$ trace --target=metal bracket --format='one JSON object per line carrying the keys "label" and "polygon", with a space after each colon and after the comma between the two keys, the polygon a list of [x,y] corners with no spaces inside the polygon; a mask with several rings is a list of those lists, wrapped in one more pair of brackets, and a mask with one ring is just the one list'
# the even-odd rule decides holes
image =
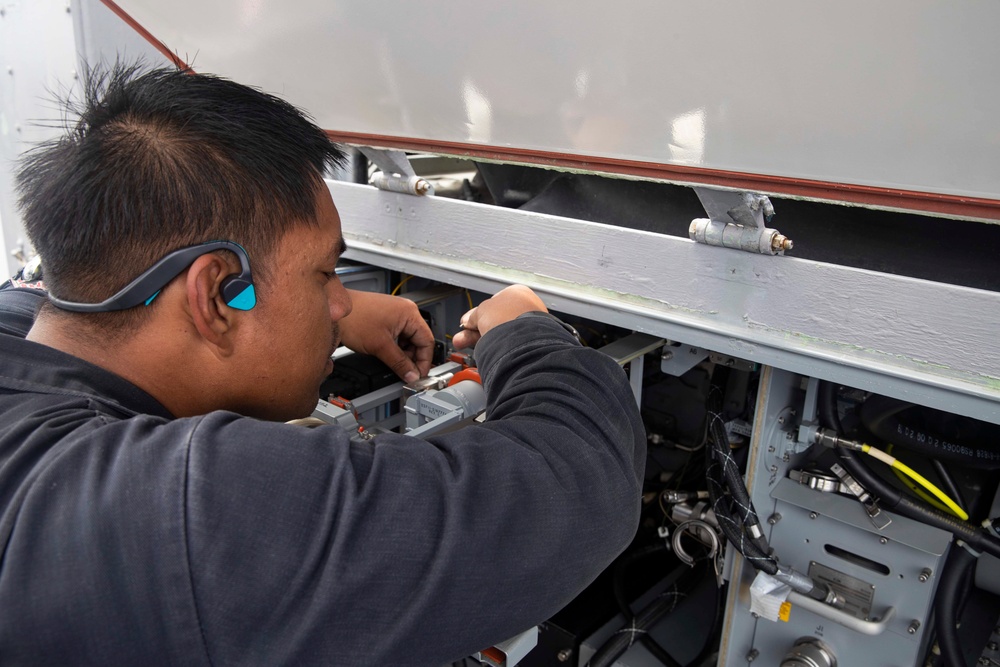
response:
{"label": "metal bracket", "polygon": [[426,180],[416,175],[405,153],[397,150],[378,149],[369,147],[359,147],[360,151],[381,170],[372,176],[371,184],[381,190],[420,196],[433,195],[434,191],[430,183]]}
{"label": "metal bracket", "polygon": [[695,187],[695,191],[710,219],[694,219],[689,228],[689,237],[697,242],[709,245],[732,248],[762,254],[779,255],[793,247],[792,241],[774,229],[764,226],[774,215],[774,208],[767,196],[750,192],[726,191]]}
{"label": "metal bracket", "polygon": [[666,374],[678,377],[683,375],[709,356],[708,351],[689,345],[668,345],[663,348],[661,359],[661,371]]}

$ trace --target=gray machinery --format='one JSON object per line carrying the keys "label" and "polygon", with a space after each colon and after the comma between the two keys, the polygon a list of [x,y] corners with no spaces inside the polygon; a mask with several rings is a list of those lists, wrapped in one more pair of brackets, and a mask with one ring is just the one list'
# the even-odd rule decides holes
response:
{"label": "gray machinery", "polygon": [[[427,315],[443,353],[430,381],[415,387],[395,383],[320,402],[314,417],[364,437],[386,429],[426,436],[477,417],[484,403],[478,386],[445,379],[461,368],[443,354],[467,304],[516,281],[529,285],[592,344],[626,365],[651,438],[642,519],[634,545],[588,591],[532,633],[476,657],[485,664],[767,667],[899,667],[1000,665],[1000,564],[995,530],[1000,444],[1000,135],[996,126],[999,4],[896,0],[879,3],[724,2],[724,6],[636,1],[615,8],[595,0],[490,4],[328,2],[324,0],[176,0],[167,12],[157,0],[41,0],[0,3],[0,145],[9,165],[46,107],[30,101],[43,90],[72,84],[77,53],[90,62],[142,55],[152,64],[198,57],[194,67],[277,92],[305,109],[355,156],[353,168],[326,181],[340,213],[355,287],[409,294]],[[6,252],[27,258],[4,166],[0,186]],[[23,36],[58,33],[58,49]]]}

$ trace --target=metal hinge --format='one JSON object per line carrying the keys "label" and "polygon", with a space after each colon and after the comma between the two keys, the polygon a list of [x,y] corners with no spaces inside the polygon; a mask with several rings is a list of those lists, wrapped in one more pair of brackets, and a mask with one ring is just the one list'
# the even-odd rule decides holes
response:
{"label": "metal hinge", "polygon": [[695,187],[695,191],[710,219],[694,219],[689,228],[689,237],[699,243],[742,250],[762,254],[779,255],[792,248],[793,242],[776,230],[765,226],[774,215],[774,208],[767,196],[750,192],[726,191]]}

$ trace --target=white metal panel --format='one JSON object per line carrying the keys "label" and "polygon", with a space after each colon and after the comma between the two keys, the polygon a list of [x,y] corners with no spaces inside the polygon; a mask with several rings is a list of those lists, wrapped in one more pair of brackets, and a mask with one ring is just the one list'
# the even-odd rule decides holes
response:
{"label": "white metal panel", "polygon": [[328,181],[332,196],[340,212],[350,258],[490,293],[513,282],[525,283],[540,293],[549,307],[765,364],[1000,423],[1000,297],[998,293],[861,270],[786,256],[766,256],[697,244],[687,239],[548,215],[433,197],[418,197],[379,191],[370,186]]}
{"label": "white metal panel", "polygon": [[56,136],[59,132],[60,111],[53,101],[55,95],[68,90],[74,83],[76,56],[73,46],[73,19],[68,0],[37,0],[30,2],[12,2],[0,0],[0,217],[2,221],[2,245],[3,255],[0,259],[0,283],[21,266],[9,253],[19,251],[27,253],[30,249],[20,220],[14,189],[14,173],[17,157],[32,144]]}
{"label": "white metal panel", "polygon": [[279,94],[308,109],[325,129],[526,149],[975,197],[1000,200],[1000,81],[993,71],[1000,59],[1000,2],[930,0],[713,2],[508,0],[502,3],[456,3],[439,0],[384,1],[350,0],[117,0],[135,20],[199,70],[220,73]]}

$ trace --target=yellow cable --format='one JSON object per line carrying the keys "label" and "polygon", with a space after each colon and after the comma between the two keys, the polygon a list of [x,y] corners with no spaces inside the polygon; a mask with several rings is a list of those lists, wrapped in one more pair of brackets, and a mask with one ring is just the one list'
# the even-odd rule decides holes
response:
{"label": "yellow cable", "polygon": [[410,275],[412,276],[408,276],[400,281],[391,292],[390,295],[396,295],[402,287],[404,285],[415,276]]}
{"label": "yellow cable", "polygon": [[469,310],[473,310],[474,306],[470,291],[466,288],[465,293],[467,297],[469,308]]}
{"label": "yellow cable", "polygon": [[[897,468],[892,467],[891,470],[901,483],[922,500],[939,510],[957,516],[948,507],[926,492]],[[893,445],[889,444],[886,451],[891,455],[893,450]]]}
{"label": "yellow cable", "polygon": [[968,520],[968,514],[953,500],[928,480],[905,464],[888,454],[869,445],[863,445],[861,450],[906,475],[932,494],[954,514],[963,520]]}

